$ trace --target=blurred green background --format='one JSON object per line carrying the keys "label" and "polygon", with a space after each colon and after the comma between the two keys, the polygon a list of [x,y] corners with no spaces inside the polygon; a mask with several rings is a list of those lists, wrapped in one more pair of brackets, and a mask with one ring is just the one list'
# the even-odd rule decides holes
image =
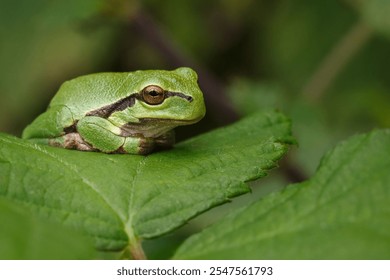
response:
{"label": "blurred green background", "polygon": [[173,0],[161,1],[113,0],[53,1],[45,0],[27,1],[0,0],[0,131],[19,136],[25,126],[44,110],[63,81],[82,75],[95,72],[130,71],[141,69],[171,69],[181,66],[191,66],[198,72],[201,86],[206,97],[207,117],[196,126],[179,128],[177,134],[180,140],[232,122],[254,111],[272,108],[278,108],[292,119],[294,134],[300,144],[291,150],[287,159],[281,162],[281,168],[272,172],[268,178],[253,184],[253,192],[198,218],[174,234],[145,244],[150,257],[160,258],[168,257],[182,238],[199,230],[230,210],[286,185],[311,177],[322,155],[339,141],[357,133],[390,126],[390,0],[334,0],[322,1],[300,0],[251,0],[187,1]]}

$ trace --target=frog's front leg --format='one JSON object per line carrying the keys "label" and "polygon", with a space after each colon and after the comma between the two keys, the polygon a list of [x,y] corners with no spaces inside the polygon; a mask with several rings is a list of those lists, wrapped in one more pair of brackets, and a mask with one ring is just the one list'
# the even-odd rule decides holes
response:
{"label": "frog's front leg", "polygon": [[[95,150],[107,153],[119,153],[142,154],[146,154],[150,153],[154,146],[154,142],[153,139],[148,139],[141,137],[130,136],[126,137],[121,135],[122,131],[119,127],[116,126],[106,119],[95,116],[86,116],[78,121],[76,128],[77,133],[79,136],[85,143],[80,145],[82,150],[82,145],[90,146],[91,150]],[[75,147],[76,149],[80,149],[79,147]]]}

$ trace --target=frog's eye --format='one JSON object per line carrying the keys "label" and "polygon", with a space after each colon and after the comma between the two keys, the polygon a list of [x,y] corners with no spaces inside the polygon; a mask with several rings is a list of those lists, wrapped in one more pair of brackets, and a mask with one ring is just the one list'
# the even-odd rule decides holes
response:
{"label": "frog's eye", "polygon": [[151,85],[144,88],[141,93],[142,95],[143,100],[148,104],[152,105],[156,105],[160,104],[164,101],[165,97],[165,91],[160,87],[155,85]]}

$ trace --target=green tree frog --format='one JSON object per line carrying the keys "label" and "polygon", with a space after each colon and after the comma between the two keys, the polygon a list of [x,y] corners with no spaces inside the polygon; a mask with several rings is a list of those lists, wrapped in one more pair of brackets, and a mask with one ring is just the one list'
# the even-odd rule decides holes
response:
{"label": "green tree frog", "polygon": [[197,83],[197,74],[190,68],[183,67],[172,71],[160,70],[151,70],[122,73],[99,73],[79,77],[64,83],[51,101],[46,112],[37,117],[23,132],[22,138],[36,142],[71,149],[86,151],[98,151],[108,153],[150,154],[155,147],[171,147],[174,143],[174,134],[172,129],[178,126],[196,123],[205,116],[205,106],[202,93]]}

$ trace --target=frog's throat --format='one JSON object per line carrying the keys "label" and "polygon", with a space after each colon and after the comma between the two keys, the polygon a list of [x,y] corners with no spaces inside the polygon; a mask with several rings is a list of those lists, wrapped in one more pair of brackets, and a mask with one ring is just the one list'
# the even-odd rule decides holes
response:
{"label": "frog's throat", "polygon": [[121,127],[121,136],[127,137],[130,136],[137,136],[141,135],[143,137],[150,137],[154,138],[159,136],[173,129],[178,126],[188,125],[195,123],[201,119],[201,118],[196,119],[192,120],[177,120],[171,119],[149,118],[142,118],[136,123],[127,123]]}
{"label": "frog's throat", "polygon": [[[114,103],[110,104],[89,112],[85,115],[88,116],[96,116],[104,118],[108,118],[112,114],[117,111],[122,111],[134,105],[136,99],[140,100],[141,102],[145,102],[144,101],[141,94],[139,93],[134,93]],[[172,92],[169,91],[165,92],[165,98],[169,98],[175,96],[182,98],[188,101],[188,102],[192,102],[193,98],[180,92]]]}

